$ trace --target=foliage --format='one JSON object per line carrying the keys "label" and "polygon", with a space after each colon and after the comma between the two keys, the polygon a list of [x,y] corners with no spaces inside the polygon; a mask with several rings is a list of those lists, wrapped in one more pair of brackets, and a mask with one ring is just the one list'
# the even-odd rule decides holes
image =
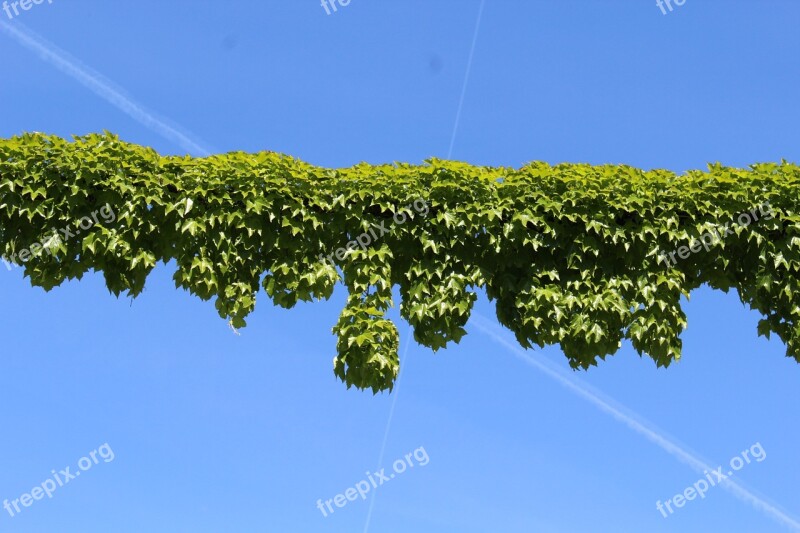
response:
{"label": "foliage", "polygon": [[[117,214],[115,224],[97,226],[23,263],[32,284],[48,289],[93,269],[103,273],[110,292],[138,295],[157,262],[176,262],[175,284],[206,300],[214,298],[218,313],[238,329],[253,310],[261,286],[275,304],[289,309],[299,301],[329,298],[340,279],[350,293],[334,332],[338,335],[334,372],[351,387],[390,390],[399,368],[397,328],[384,316],[392,304],[392,289],[399,286],[401,316],[413,326],[416,341],[435,350],[461,339],[479,287],[496,303],[498,320],[512,331],[523,346],[560,344],[572,367],[586,368],[619,349],[623,338],[664,367],[680,356],[685,317],[679,300],[704,283],[721,290],[737,289],[742,301],[763,315],[758,334],[776,333],[787,345],[787,355],[800,359],[800,167],[787,163],[763,163],[744,170],[717,165],[680,175],[664,170],[642,171],[628,166],[532,163],[519,169],[482,167],[432,158],[423,165],[358,165],[345,169],[320,168],[278,153],[232,153],[202,158],[164,156],[106,133],[67,140],[38,133],[0,140],[0,256],[21,265],[18,252],[108,203]],[[737,228],[713,246],[670,265],[659,259],[659,250],[671,252],[768,201],[775,217]],[[380,223],[389,230],[366,249],[356,248],[330,262],[324,257]],[[431,210],[425,217],[409,207],[421,194]],[[401,212],[408,217],[403,224],[393,218]]]}

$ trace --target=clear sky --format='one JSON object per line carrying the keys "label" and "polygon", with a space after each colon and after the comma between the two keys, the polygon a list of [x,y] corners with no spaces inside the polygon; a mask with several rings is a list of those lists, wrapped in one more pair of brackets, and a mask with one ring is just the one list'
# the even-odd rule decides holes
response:
{"label": "clear sky", "polygon": [[[687,306],[683,360],[666,370],[638,357],[629,345],[590,372],[572,372],[557,346],[520,355],[483,295],[461,344],[435,354],[408,341],[408,326],[400,324],[403,373],[393,395],[348,390],[332,374],[335,338],[330,332],[345,301],[341,286],[330,301],[281,310],[262,297],[247,327],[236,337],[212,307],[174,288],[171,267],[159,266],[136,301],[111,297],[97,274],[45,293],[0,264],[0,397],[4,437],[0,441],[0,501],[20,499],[19,512],[0,509],[0,531],[15,532],[546,532],[791,531],[800,515],[799,365],[784,356],[785,346],[756,336],[757,313],[744,308],[736,295],[698,289]],[[158,1],[46,0],[0,13],[0,138],[35,130],[65,136],[108,130],[164,153],[274,150],[330,167],[448,157],[476,164],[520,166],[528,161],[618,163],[680,172],[718,161],[731,165],[785,159],[800,163],[800,3],[693,0],[661,10],[654,1],[486,0],[479,20],[481,0],[354,0],[328,15],[318,0]],[[655,508],[705,478],[702,465],[725,468],[746,449],[751,459],[729,481],[663,514]],[[375,488],[366,480],[384,467],[387,477],[408,453],[413,467]],[[357,486],[370,488],[360,497],[328,512],[324,502]],[[67,466],[82,473],[61,487],[51,481]],[[53,485],[52,498],[31,489]]]}

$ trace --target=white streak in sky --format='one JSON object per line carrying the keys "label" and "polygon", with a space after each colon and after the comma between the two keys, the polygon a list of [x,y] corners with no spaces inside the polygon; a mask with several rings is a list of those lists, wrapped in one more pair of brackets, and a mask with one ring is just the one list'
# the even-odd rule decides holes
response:
{"label": "white streak in sky", "polygon": [[168,124],[142,105],[127,97],[124,92],[103,76],[57,47],[18,22],[9,23],[0,19],[0,29],[22,45],[39,55],[42,59],[73,78],[99,96],[147,128],[179,146],[192,155],[207,156],[210,152],[192,139],[187,134]]}
{"label": "white streak in sky", "polygon": [[[569,374],[544,358],[535,358],[519,346],[506,339],[499,327],[486,318],[473,312],[471,323],[525,363],[541,371],[575,394],[581,397],[618,421],[624,424],[700,474],[714,470],[709,464],[668,437],[653,424],[620,405],[585,383]],[[727,478],[717,483],[740,500],[749,504],[783,525],[800,532],[800,522],[788,515],[776,506],[754,494],[740,483]]]}

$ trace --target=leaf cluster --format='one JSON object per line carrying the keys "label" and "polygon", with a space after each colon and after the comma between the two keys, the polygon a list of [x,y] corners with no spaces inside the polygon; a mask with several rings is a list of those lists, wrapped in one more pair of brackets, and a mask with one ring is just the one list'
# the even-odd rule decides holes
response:
{"label": "leaf cluster", "polygon": [[[645,171],[622,165],[550,164],[535,162],[518,169],[483,167],[432,158],[423,164],[359,165],[343,169],[324,169],[282,154],[237,152],[201,158],[162,156],[151,149],[127,143],[108,133],[66,139],[36,133],[0,140],[0,256],[21,265],[18,252],[108,204],[117,215],[114,225],[99,224],[60,245],[55,254],[40,254],[23,263],[32,284],[50,289],[91,270],[102,272],[111,293],[137,296],[157,262],[176,262],[175,284],[204,300],[214,300],[218,313],[236,328],[244,327],[262,287],[274,304],[290,309],[298,302],[329,298],[341,280],[350,294],[333,332],[338,336],[334,373],[349,386],[390,391],[399,369],[397,328],[386,316],[394,287],[399,287],[401,316],[413,326],[416,341],[435,350],[460,340],[480,287],[496,302],[498,320],[526,347],[559,344],[574,368],[588,368],[619,349],[624,339],[663,367],[681,356],[680,334],[687,324],[679,300],[703,284],[725,291],[735,289],[743,302],[764,315],[757,328],[760,335],[776,334],[787,345],[787,356],[800,359],[800,167],[786,162],[757,164],[745,169],[716,166],[680,175],[664,170]],[[697,238],[766,203],[775,216],[737,229],[711,247],[673,264],[664,264],[658,253],[691,245]],[[390,230],[370,246],[327,259],[330,254],[381,223]],[[430,210],[425,217],[408,207],[422,196]],[[402,225],[393,221],[404,212]]]}

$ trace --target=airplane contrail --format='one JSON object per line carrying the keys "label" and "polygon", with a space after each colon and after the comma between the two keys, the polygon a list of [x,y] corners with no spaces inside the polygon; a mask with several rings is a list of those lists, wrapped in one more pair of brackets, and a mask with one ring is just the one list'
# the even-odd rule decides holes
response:
{"label": "airplane contrail", "polygon": [[18,22],[10,23],[0,20],[0,29],[22,45],[38,54],[42,59],[73,78],[96,94],[152,131],[174,143],[193,155],[208,156],[210,152],[177,128],[168,124],[142,105],[127,96],[109,80],[56,46]]}
{"label": "airplane contrail", "polygon": [[[485,0],[481,0],[479,8],[466,68],[456,115],[451,136],[447,159],[451,159],[461,115],[471,71],[477,39],[480,31],[482,16],[485,5]],[[400,375],[408,362],[407,354],[409,346],[413,339],[413,329],[410,324],[407,331],[407,339],[401,360],[402,364],[396,383],[380,452],[378,466],[381,466],[384,456],[389,434],[393,420],[395,408],[398,399],[400,387]],[[375,494],[371,496],[363,533],[368,533],[375,502]]]}
{"label": "airplane contrail", "polygon": [[[680,461],[701,474],[714,470],[708,463],[668,437],[651,422],[625,408],[584,382],[570,375],[545,358],[534,358],[519,346],[509,341],[501,334],[502,330],[485,317],[473,311],[471,323],[528,365],[533,366],[572,392],[588,401],[610,416],[646,438]],[[783,511],[775,505],[754,494],[741,483],[726,478],[717,483],[739,499],[751,505],[779,523],[796,531],[800,531],[800,522]]]}

